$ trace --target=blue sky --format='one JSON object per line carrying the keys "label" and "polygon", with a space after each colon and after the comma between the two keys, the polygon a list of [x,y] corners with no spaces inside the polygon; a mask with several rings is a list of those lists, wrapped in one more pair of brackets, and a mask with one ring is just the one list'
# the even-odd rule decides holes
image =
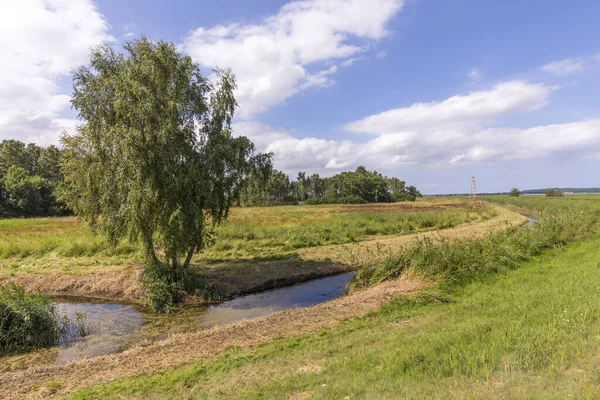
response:
{"label": "blue sky", "polygon": [[468,192],[470,175],[476,175],[479,191],[498,191],[555,186],[599,186],[600,146],[600,28],[600,2],[539,0],[498,2],[469,0],[444,1],[418,0],[197,1],[25,0],[3,2],[0,6],[0,106],[0,139],[13,138],[45,144],[56,143],[61,129],[73,130],[76,122],[68,104],[71,69],[86,62],[89,48],[105,40],[118,47],[126,40],[144,34],[154,39],[172,41],[210,71],[213,65],[232,68],[238,79],[240,108],[233,129],[253,139],[261,151],[274,151],[276,167],[293,176],[300,170],[329,175],[361,165],[406,180],[426,193]]}

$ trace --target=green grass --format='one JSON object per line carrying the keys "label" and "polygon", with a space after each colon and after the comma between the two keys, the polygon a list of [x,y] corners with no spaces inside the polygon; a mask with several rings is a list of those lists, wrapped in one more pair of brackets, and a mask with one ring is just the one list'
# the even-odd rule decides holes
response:
{"label": "green grass", "polygon": [[[316,398],[505,398],[597,398],[600,394],[597,386],[600,344],[600,237],[554,249],[522,265],[519,269],[464,286],[452,293],[454,303],[439,303],[414,300],[397,300],[378,312],[319,333],[279,341],[249,350],[232,349],[216,359],[172,370],[163,374],[146,375],[85,389],[72,396],[77,399],[104,398],[217,398],[285,398],[292,393],[309,392]],[[318,366],[319,373],[306,372],[306,366]]]}
{"label": "green grass", "polygon": [[540,254],[547,249],[561,246],[588,236],[595,232],[600,221],[600,206],[593,209],[574,207],[564,207],[555,213],[543,217],[535,224],[526,228],[519,226],[491,233],[485,237],[477,239],[465,238],[453,241],[442,239],[442,244],[429,238],[423,238],[401,253],[389,256],[385,261],[362,269],[356,278],[355,286],[366,286],[397,277],[409,270],[418,275],[439,282],[438,287],[448,289],[507,270],[518,268],[520,263]]}
{"label": "green grass", "polygon": [[125,242],[120,243],[117,247],[110,247],[105,239],[101,235],[96,235],[81,221],[73,217],[58,217],[54,218],[14,219],[0,220],[0,260],[32,258],[39,258],[51,254],[63,258],[71,258],[80,257],[133,255],[137,253],[137,247]]}
{"label": "green grass", "polygon": [[[337,243],[359,241],[371,235],[388,235],[423,230],[448,228],[464,222],[492,217],[493,213],[489,208],[473,209],[457,205],[455,201],[447,200],[452,206],[448,208],[437,200],[411,203],[409,211],[401,211],[402,204],[381,205],[376,211],[360,206],[305,206],[238,208],[233,209],[229,221],[217,229],[216,242],[203,254],[195,257],[195,261],[233,258],[242,256],[255,257],[276,255],[302,248]],[[62,266],[75,273],[79,267],[90,264],[114,266],[139,262],[138,247],[124,240],[117,246],[112,248],[101,235],[96,235],[81,221],[73,217],[57,218],[11,219],[0,220],[0,259],[3,267],[22,270],[29,265],[45,267]],[[36,272],[44,268],[30,268]],[[5,269],[1,273],[5,274],[10,271]]]}
{"label": "green grass", "polygon": [[265,256],[302,248],[313,247],[330,244],[341,244],[364,240],[367,236],[401,234],[433,229],[445,229],[476,219],[487,219],[493,215],[492,209],[486,208],[473,210],[467,207],[429,211],[392,212],[393,209],[374,212],[365,207],[365,211],[361,211],[359,206],[347,207],[288,206],[274,208],[252,209],[248,213],[243,210],[236,210],[229,221],[218,229],[215,244],[207,250],[203,257],[208,258],[216,257]]}
{"label": "green grass", "polygon": [[26,294],[23,289],[14,285],[0,287],[0,354],[13,352],[27,348],[48,346],[57,344],[59,340],[64,327],[63,322],[59,316],[56,304],[47,297],[39,294]]}

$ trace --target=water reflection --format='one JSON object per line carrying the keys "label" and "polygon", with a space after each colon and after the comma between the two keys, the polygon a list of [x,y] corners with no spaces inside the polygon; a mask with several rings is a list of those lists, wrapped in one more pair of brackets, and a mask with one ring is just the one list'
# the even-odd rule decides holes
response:
{"label": "water reflection", "polygon": [[140,312],[131,306],[116,304],[88,303],[59,303],[59,310],[62,315],[66,315],[69,319],[74,320],[76,312],[85,313],[86,321],[90,328],[91,334],[77,340],[69,340],[61,346],[58,352],[56,363],[65,364],[76,359],[95,357],[121,351],[129,345],[131,334],[143,324],[143,319]]}
{"label": "water reflection", "polygon": [[271,313],[301,307],[306,307],[339,297],[353,278],[354,273],[347,273],[280,288],[240,297],[236,299],[207,307],[205,312],[199,316],[199,325],[203,329],[230,322],[267,315]]}

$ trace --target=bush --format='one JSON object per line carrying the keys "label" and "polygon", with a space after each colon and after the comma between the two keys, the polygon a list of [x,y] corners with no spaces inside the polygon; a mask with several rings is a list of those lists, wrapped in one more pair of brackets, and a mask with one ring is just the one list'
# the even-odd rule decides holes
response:
{"label": "bush", "polygon": [[564,197],[564,194],[562,190],[558,189],[550,189],[546,191],[546,197]]}
{"label": "bush", "polygon": [[515,188],[513,188],[509,193],[508,195],[513,197],[517,197],[521,194],[520,193],[519,189]]}
{"label": "bush", "polygon": [[175,267],[161,263],[149,263],[145,267],[141,277],[141,282],[144,288],[147,305],[156,313],[170,313],[174,305],[179,302],[187,295],[197,295],[210,300],[218,300],[219,297],[214,288],[206,283],[193,271],[189,268],[179,265]]}
{"label": "bush", "polygon": [[23,288],[15,285],[10,285],[0,289],[0,348],[4,353],[26,347],[40,347],[53,345],[59,342],[61,335],[64,331],[68,321],[59,317],[56,304],[47,297],[40,294],[26,294]]}

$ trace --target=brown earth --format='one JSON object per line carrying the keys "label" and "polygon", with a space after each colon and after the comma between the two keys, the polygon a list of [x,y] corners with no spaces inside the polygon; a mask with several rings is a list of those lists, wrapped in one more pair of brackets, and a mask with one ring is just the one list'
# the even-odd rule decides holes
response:
{"label": "brown earth", "polygon": [[[264,317],[241,321],[193,333],[177,334],[158,342],[142,344],[117,354],[77,361],[67,365],[32,368],[24,371],[0,373],[0,399],[38,399],[67,393],[76,389],[124,377],[163,370],[172,367],[216,356],[231,346],[245,348],[266,343],[277,339],[309,333],[332,327],[344,320],[359,317],[377,309],[391,299],[400,296],[406,296],[431,284],[417,280],[402,278],[311,307],[275,313]],[[47,385],[50,380],[53,384]]]}
{"label": "brown earth", "polygon": [[[495,206],[497,215],[487,220],[472,222],[439,231],[433,231],[399,235],[375,236],[361,242],[339,245],[331,245],[302,249],[294,253],[285,254],[272,259],[256,259],[249,258],[234,260],[197,267],[197,271],[227,297],[232,297],[353,270],[384,258],[390,254],[400,251],[417,239],[423,237],[438,238],[442,236],[452,239],[483,236],[492,231],[527,222],[527,218],[513,211]],[[84,274],[71,274],[59,272],[47,274],[20,273],[0,280],[0,284],[14,282],[22,286],[29,292],[41,292],[49,295],[99,298],[127,302],[139,301],[142,291],[138,281],[140,266],[129,265],[121,270],[96,271]],[[384,205],[387,209],[394,206]]]}

